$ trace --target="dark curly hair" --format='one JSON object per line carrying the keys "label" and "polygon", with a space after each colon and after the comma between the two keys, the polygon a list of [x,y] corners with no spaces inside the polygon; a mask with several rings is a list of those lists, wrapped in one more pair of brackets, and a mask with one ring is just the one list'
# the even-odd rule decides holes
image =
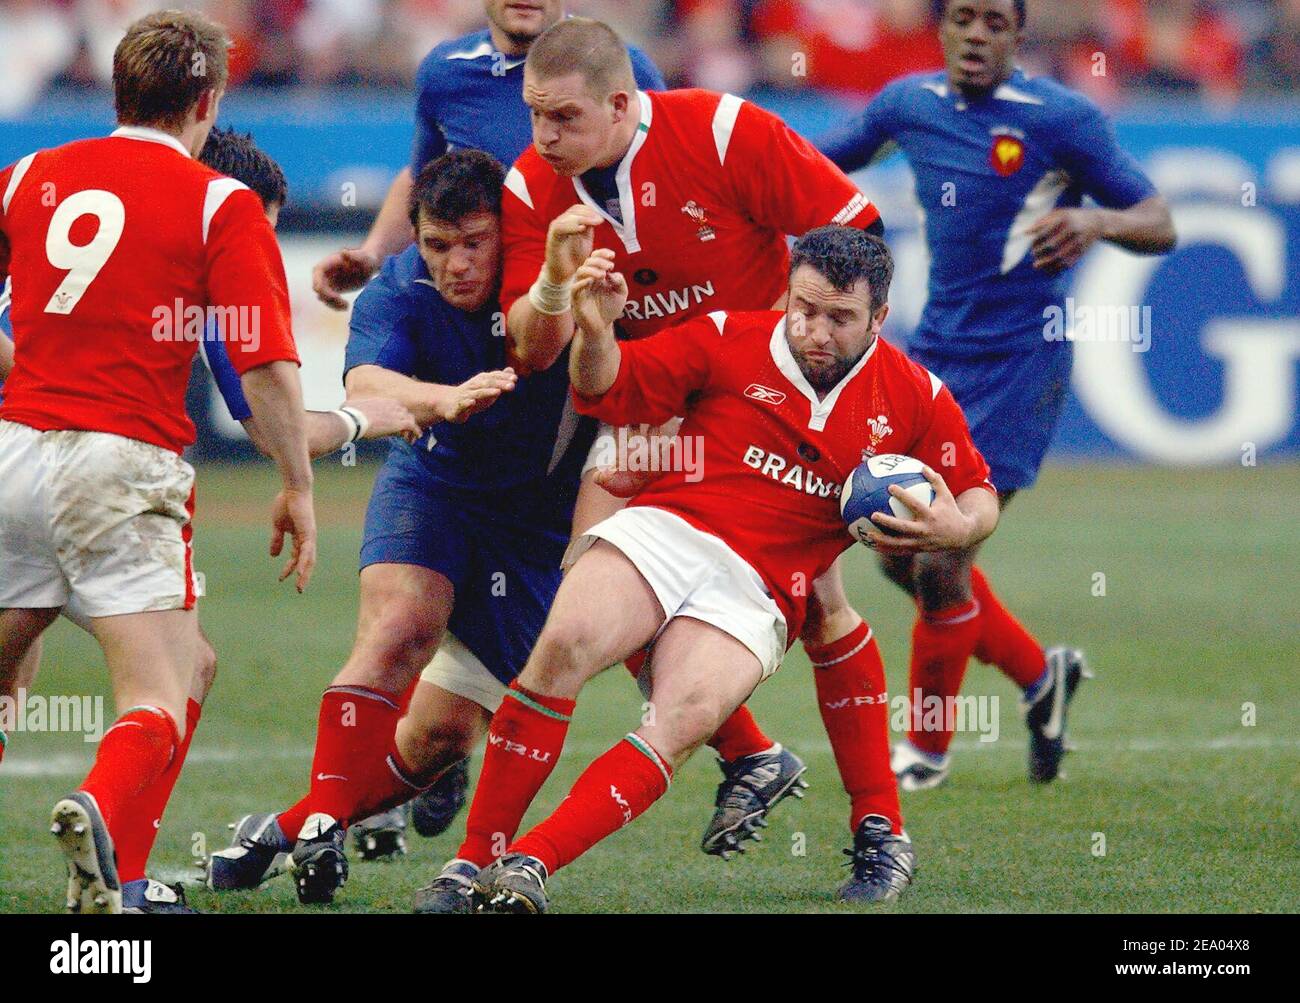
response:
{"label": "dark curly hair", "polygon": [[415,180],[407,207],[412,225],[418,228],[420,210],[429,218],[455,224],[472,213],[484,211],[500,215],[505,170],[495,158],[483,151],[464,149],[449,152],[424,165]]}
{"label": "dark curly hair", "polygon": [[866,279],[870,292],[872,307],[877,308],[888,302],[888,294],[893,272],[892,254],[883,239],[855,228],[836,225],[827,225],[808,231],[794,243],[791,254],[790,275],[803,265],[811,266],[837,289],[849,291],[858,280]]}

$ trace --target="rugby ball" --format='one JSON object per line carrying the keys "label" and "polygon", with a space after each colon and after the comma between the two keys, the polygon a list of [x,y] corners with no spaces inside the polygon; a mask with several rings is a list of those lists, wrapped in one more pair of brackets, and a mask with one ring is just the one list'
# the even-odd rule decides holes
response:
{"label": "rugby ball", "polygon": [[901,454],[884,454],[868,458],[855,469],[844,484],[841,494],[841,513],[851,535],[858,540],[869,545],[867,533],[874,529],[888,536],[893,532],[870,521],[872,514],[878,512],[909,520],[914,516],[904,503],[889,493],[889,485],[896,484],[909,494],[928,505],[933,502],[934,490],[922,473],[922,463],[917,459]]}

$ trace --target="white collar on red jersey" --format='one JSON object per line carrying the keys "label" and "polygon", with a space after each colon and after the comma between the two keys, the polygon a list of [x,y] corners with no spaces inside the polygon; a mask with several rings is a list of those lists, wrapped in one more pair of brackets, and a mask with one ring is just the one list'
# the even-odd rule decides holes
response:
{"label": "white collar on red jersey", "polygon": [[132,139],[159,143],[173,148],[188,158],[191,156],[189,152],[176,137],[160,130],[139,126],[121,126],[111,133],[111,137]]}
{"label": "white collar on red jersey", "polygon": [[596,211],[610,224],[624,245],[628,254],[640,252],[640,245],[636,235],[635,199],[632,191],[631,178],[632,164],[647,138],[651,124],[652,110],[650,98],[645,92],[637,90],[640,112],[640,121],[629,148],[620,163],[615,178],[618,191],[623,222],[621,223],[607,212],[604,206],[597,203],[591,196],[579,176],[573,176],[572,181],[577,195],[582,202]]}
{"label": "white collar on red jersey", "polygon": [[779,370],[811,403],[811,412],[808,427],[816,431],[822,431],[842,391],[862,369],[873,355],[879,342],[878,335],[858,362],[825,397],[820,399],[803,373],[790,350],[786,335],[786,318],[783,314],[775,327],[770,343],[770,353]]}

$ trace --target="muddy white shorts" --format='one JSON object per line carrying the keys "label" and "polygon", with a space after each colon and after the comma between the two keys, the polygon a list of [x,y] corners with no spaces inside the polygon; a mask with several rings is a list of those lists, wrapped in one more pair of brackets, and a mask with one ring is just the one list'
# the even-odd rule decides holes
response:
{"label": "muddy white shorts", "polygon": [[458,639],[448,631],[444,636],[437,653],[421,675],[422,680],[480,705],[491,713],[496,712],[507,690],[506,685],[492,675],[480,659]]}
{"label": "muddy white shorts", "polygon": [[707,622],[743,643],[761,663],[765,680],[780,666],[786,647],[787,623],[758,573],[719,538],[703,532],[672,513],[648,505],[623,509],[590,529],[585,536],[608,541],[629,558],[652,588],[667,618],[688,617]]}
{"label": "muddy white shorts", "polygon": [[92,618],[141,612],[193,608],[197,595],[190,540],[193,505],[194,470],[179,455],[161,447],[109,433],[63,430],[42,432],[18,423],[0,421],[0,608],[52,608],[74,603],[80,614]]}

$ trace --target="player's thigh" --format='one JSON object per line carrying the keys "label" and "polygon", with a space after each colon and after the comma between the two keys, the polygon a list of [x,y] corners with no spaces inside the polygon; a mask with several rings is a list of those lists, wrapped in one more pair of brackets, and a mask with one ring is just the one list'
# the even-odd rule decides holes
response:
{"label": "player's thigh", "polygon": [[607,541],[597,540],[582,556],[564,578],[532,655],[520,676],[521,684],[552,694],[575,694],[586,680],[649,643],[665,620],[664,611],[652,588],[629,558]]}
{"label": "player's thigh", "polygon": [[716,626],[688,617],[676,617],[668,623],[655,643],[651,667],[649,708],[637,733],[676,768],[730,716],[748,698],[763,677],[764,668],[758,658],[745,644]]}
{"label": "player's thigh", "polygon": [[810,589],[806,620],[801,635],[805,642],[816,645],[825,645],[837,640],[856,627],[860,618],[850,603],[845,589],[840,556],[825,573],[813,582]]}
{"label": "player's thigh", "polygon": [[432,569],[413,564],[379,563],[366,566],[360,573],[360,601],[356,639],[351,656],[335,683],[341,685],[378,685],[397,676],[404,676],[406,684],[429,662],[441,639],[452,610],[455,597],[453,585],[446,576]]}
{"label": "player's thigh", "polygon": [[156,706],[170,714],[180,733],[184,732],[186,703],[194,673],[198,641],[197,611],[179,609],[92,618],[92,631],[105,655],[118,711],[141,705]]}
{"label": "player's thigh", "polygon": [[57,607],[36,609],[0,609],[0,695],[7,695],[29,686],[35,676],[41,653],[41,634],[59,614]]}
{"label": "player's thigh", "polygon": [[589,529],[613,515],[625,506],[627,500],[615,497],[594,482],[595,470],[584,472],[576,499],[572,523],[572,538],[562,561],[562,567],[566,573],[575,565],[577,561],[592,545],[593,539],[584,535]]}
{"label": "player's thigh", "polygon": [[423,679],[416,687],[407,713],[398,724],[396,738],[399,750],[411,768],[421,774],[444,768],[469,755],[487,730],[492,712],[478,702]]}

